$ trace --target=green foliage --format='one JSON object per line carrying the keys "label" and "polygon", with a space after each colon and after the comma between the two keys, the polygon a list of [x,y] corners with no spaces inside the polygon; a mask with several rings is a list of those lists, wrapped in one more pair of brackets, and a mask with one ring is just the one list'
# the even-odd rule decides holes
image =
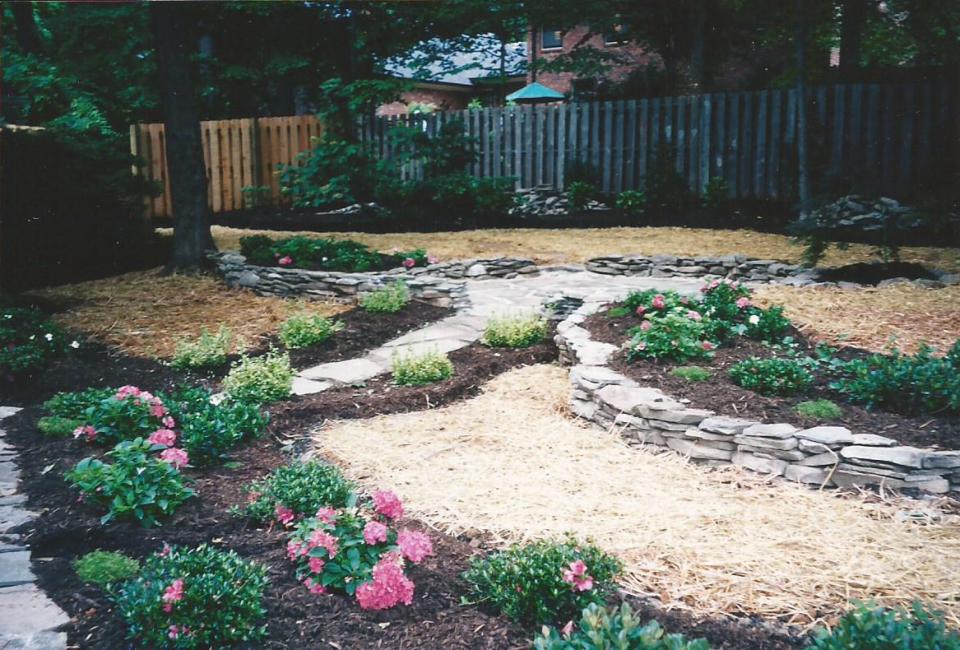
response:
{"label": "green foliage", "polygon": [[158,518],[170,515],[179,505],[194,495],[194,491],[184,486],[181,473],[170,464],[155,457],[150,454],[163,448],[138,438],[120,442],[106,455],[114,462],[105,463],[98,459],[88,457],[80,461],[65,477],[71,484],[82,492],[85,500],[107,508],[107,512],[100,520],[104,524],[116,518],[136,518],[145,528],[157,523]]}
{"label": "green foliage", "polygon": [[[244,642],[257,643],[266,637],[268,627],[262,622],[267,612],[262,602],[269,583],[266,569],[258,564],[242,559],[236,552],[217,549],[204,544],[194,549],[169,548],[146,559],[138,577],[126,582],[111,595],[119,614],[126,624],[128,636],[144,646],[170,648],[221,648]],[[181,597],[175,600],[163,599],[170,590],[176,590],[175,581],[182,587]]]}
{"label": "green foliage", "polygon": [[260,521],[266,521],[274,517],[278,506],[290,509],[297,517],[311,517],[322,507],[344,508],[353,502],[355,486],[352,482],[348,481],[336,467],[316,461],[295,463],[277,468],[273,473],[261,480],[252,483],[245,488],[252,498],[243,510],[246,515]]}
{"label": "green foliage", "polygon": [[206,328],[202,328],[199,337],[194,340],[185,338],[178,341],[172,363],[174,367],[184,369],[214,368],[225,364],[231,350],[232,340],[232,331],[222,324],[216,334],[211,334]]}
{"label": "green foliage", "polygon": [[412,160],[419,160],[422,166],[424,177],[428,179],[451,175],[462,174],[468,165],[477,160],[476,139],[466,135],[463,120],[455,119],[441,125],[440,129],[433,135],[418,127],[396,126],[389,134],[394,148],[400,152],[400,164]]}
{"label": "green foliage", "polygon": [[607,310],[606,315],[610,318],[616,319],[625,317],[634,312],[627,307],[622,305],[611,308]]}
{"label": "green foliage", "polygon": [[688,381],[701,382],[709,380],[712,375],[710,371],[699,366],[680,366],[671,370],[671,375]]}
{"label": "green foliage", "polygon": [[632,215],[638,215],[644,212],[646,205],[646,193],[642,190],[625,190],[618,195],[616,202],[616,207],[626,213]]}
{"label": "green foliage", "polygon": [[641,326],[630,330],[631,338],[628,348],[628,359],[639,359],[666,360],[682,362],[694,359],[710,358],[716,345],[709,340],[707,330],[703,322],[675,313],[671,313],[664,316],[645,320]]}
{"label": "green foliage", "polygon": [[789,320],[783,313],[784,309],[779,304],[766,309],[751,307],[747,310],[746,325],[746,334],[751,337],[762,341],[775,342],[781,341],[791,324]]}
{"label": "green foliage", "polygon": [[645,189],[648,205],[663,209],[684,209],[691,201],[691,193],[685,179],[677,170],[675,148],[665,141],[661,141],[656,148],[651,166],[645,180]]}
{"label": "green foliage", "polygon": [[701,288],[700,313],[708,319],[708,327],[711,337],[719,341],[725,341],[735,334],[745,332],[744,328],[737,326],[743,324],[752,307],[750,300],[751,291],[746,287],[738,282],[715,280]]}
{"label": "green foliage", "polygon": [[830,242],[822,236],[817,234],[807,234],[794,237],[794,242],[805,247],[801,254],[802,265],[808,268],[813,268],[822,260],[830,246]]}
{"label": "green foliage", "polygon": [[241,237],[239,240],[241,254],[249,261],[260,263],[271,263],[274,261],[272,248],[274,239],[265,235],[250,235]]}
{"label": "green foliage", "polygon": [[231,369],[222,382],[223,388],[229,397],[239,402],[262,404],[285,399],[290,396],[295,372],[291,367],[289,355],[272,351],[262,356],[256,357],[244,356],[232,365]]}
{"label": "green foliage", "polygon": [[596,603],[589,604],[583,611],[578,626],[566,637],[554,627],[544,627],[534,641],[534,650],[709,650],[709,644],[702,639],[688,641],[681,634],[667,634],[655,620],[644,625],[625,601],[618,609],[607,609]]}
{"label": "green foliage", "polygon": [[821,629],[816,633],[814,641],[806,650],[960,650],[960,634],[946,627],[942,614],[925,610],[921,603],[915,602],[910,609],[903,608],[887,609],[872,603],[856,603],[856,607],[844,615],[832,630]]}
{"label": "green foliage", "polygon": [[493,347],[521,348],[533,345],[543,340],[548,330],[548,323],[543,317],[535,313],[490,318],[487,323],[482,342]]}
{"label": "green foliage", "polygon": [[304,348],[324,342],[337,332],[343,329],[343,323],[318,315],[303,311],[292,315],[281,324],[278,335],[285,347],[292,349]]}
{"label": "green foliage", "polygon": [[114,395],[116,391],[111,388],[88,388],[81,391],[57,393],[43,404],[44,410],[54,416],[67,419],[80,420],[84,419],[89,408],[97,405],[102,401]]}
{"label": "green foliage", "polygon": [[74,568],[79,578],[86,583],[92,583],[102,587],[115,582],[127,580],[137,574],[140,568],[140,562],[121,553],[98,550],[88,553],[74,561]]}
{"label": "green foliage", "polygon": [[842,409],[832,401],[824,399],[816,399],[818,400],[800,402],[793,408],[800,416],[822,420],[835,420],[842,417],[843,413]]}
{"label": "green foliage", "polygon": [[380,178],[385,172],[385,164],[378,161],[366,145],[334,138],[316,140],[314,148],[299,154],[294,164],[280,166],[280,188],[282,193],[290,198],[294,206],[300,208],[334,209],[355,203],[369,201],[374,197]]}
{"label": "green foliage", "polygon": [[686,309],[691,305],[690,301],[673,290],[661,291],[654,289],[630,292],[623,303],[630,313],[635,313],[639,316],[644,316],[650,318],[664,316],[681,308]]}
{"label": "green foliage", "polygon": [[[162,400],[159,396],[136,394],[126,394],[111,391],[106,397],[88,407],[81,416],[84,422],[92,428],[95,434],[90,440],[102,443],[114,443],[118,441],[145,438],[158,429],[163,428],[161,411],[157,411],[158,405],[162,406]],[[99,392],[91,391],[87,397],[92,400]]]}
{"label": "green foliage", "polygon": [[[471,586],[473,596],[479,601],[491,604],[508,617],[527,625],[557,623],[574,618],[590,603],[601,604],[613,588],[613,581],[622,568],[619,561],[590,544],[581,544],[572,539],[562,541],[540,541],[523,546],[515,545],[501,552],[474,559],[464,577]],[[570,573],[580,561],[585,565],[581,575],[575,576]]]}
{"label": "green foliage", "polygon": [[225,459],[229,451],[245,440],[260,435],[268,423],[268,415],[261,412],[258,404],[230,398],[224,399],[215,405],[211,400],[212,394],[208,389],[201,387],[180,389],[163,399],[176,423],[179,434],[179,444],[188,452],[192,465],[200,467],[218,463]]}
{"label": "green foliage", "polygon": [[774,358],[763,359],[754,357],[734,364],[728,371],[732,381],[738,385],[763,395],[791,395],[807,389],[812,385],[814,378],[803,362],[794,359]]}
{"label": "green foliage", "polygon": [[366,245],[350,240],[338,240],[308,237],[300,235],[275,240],[258,235],[240,238],[241,252],[252,263],[269,266],[285,266],[291,268],[313,268],[333,271],[362,272],[384,268],[392,263],[399,264],[399,260],[387,257],[369,249]]}
{"label": "green foliage", "polygon": [[715,210],[723,206],[728,201],[729,185],[722,177],[711,177],[704,189],[701,199],[701,203],[704,208]]}
{"label": "green foliage", "polygon": [[0,374],[9,379],[14,379],[42,369],[54,358],[64,353],[68,348],[66,337],[62,330],[39,311],[28,308],[6,306],[0,309]]}
{"label": "green foliage", "polygon": [[581,210],[585,209],[589,201],[595,199],[599,193],[596,187],[584,181],[574,181],[566,184],[566,193],[572,207],[576,210]]}
{"label": "green foliage", "polygon": [[841,376],[830,386],[843,393],[850,401],[866,404],[869,409],[877,407],[904,414],[960,414],[960,339],[944,357],[935,357],[930,346],[923,346],[913,355],[906,355],[894,349],[890,355],[875,354],[869,357],[850,361],[840,367]]}
{"label": "green foliage", "polygon": [[46,416],[39,419],[37,423],[38,429],[45,435],[52,437],[65,437],[69,436],[79,427],[83,426],[85,422],[83,419],[74,419],[57,416]]}
{"label": "green foliage", "polygon": [[406,284],[400,280],[365,294],[360,297],[360,307],[367,311],[377,313],[395,313],[404,308],[410,302],[410,293]]}
{"label": "green foliage", "polygon": [[578,158],[568,161],[565,167],[565,173],[564,177],[567,184],[578,183],[583,183],[594,188],[599,187],[602,181],[602,176],[600,170],[585,159]]}
{"label": "green foliage", "polygon": [[446,354],[436,351],[428,351],[420,354],[396,354],[392,359],[392,372],[395,383],[399,385],[417,386],[444,380],[448,378],[454,374],[454,367]]}

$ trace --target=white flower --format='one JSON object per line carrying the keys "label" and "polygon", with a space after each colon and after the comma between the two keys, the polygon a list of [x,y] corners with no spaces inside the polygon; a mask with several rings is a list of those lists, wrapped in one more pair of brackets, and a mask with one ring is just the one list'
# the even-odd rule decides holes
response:
{"label": "white flower", "polygon": [[47,333],[44,338],[48,341],[52,341],[53,339],[53,334],[51,333]]}
{"label": "white flower", "polygon": [[78,349],[80,346],[79,342],[75,340],[74,341],[70,343],[70,347],[74,349]]}
{"label": "white flower", "polygon": [[750,316],[748,320],[751,325],[756,325],[758,324],[760,320],[759,316],[760,315],[754,314]]}

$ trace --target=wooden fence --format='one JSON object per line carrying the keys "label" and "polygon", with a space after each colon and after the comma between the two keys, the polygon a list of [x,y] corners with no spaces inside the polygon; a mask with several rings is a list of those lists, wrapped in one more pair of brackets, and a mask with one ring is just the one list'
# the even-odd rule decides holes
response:
{"label": "wooden fence", "polygon": [[[311,147],[311,139],[322,134],[322,125],[314,115],[210,121],[201,122],[204,158],[207,170],[209,206],[213,212],[226,212],[252,207],[253,201],[275,205],[283,204],[276,172],[278,164],[293,164],[297,154]],[[134,173],[143,173],[148,180],[157,181],[163,189],[161,195],[146,199],[146,214],[151,217],[172,217],[163,124],[134,124],[130,128],[130,144],[132,153],[146,162],[142,167],[134,167]]]}
{"label": "wooden fence", "polygon": [[[361,120],[357,134],[386,159],[398,156],[389,133],[394,126],[406,125],[434,134],[447,122],[462,120],[466,135],[476,139],[478,158],[470,170],[474,176],[515,176],[517,188],[544,185],[564,187],[566,166],[575,159],[588,162],[599,171],[603,191],[614,192],[641,187],[658,160],[658,148],[662,146],[692,190],[702,191],[712,178],[724,179],[730,197],[791,198],[795,195],[797,111],[798,97],[796,90],[781,89],[706,95],[456,111],[417,116],[372,117]],[[855,84],[812,87],[808,97],[809,144],[816,191],[874,191],[903,196],[914,195],[919,182],[946,165],[956,164],[957,92],[951,84],[941,81],[901,84]],[[405,177],[417,177],[423,172],[414,161],[401,170]]]}

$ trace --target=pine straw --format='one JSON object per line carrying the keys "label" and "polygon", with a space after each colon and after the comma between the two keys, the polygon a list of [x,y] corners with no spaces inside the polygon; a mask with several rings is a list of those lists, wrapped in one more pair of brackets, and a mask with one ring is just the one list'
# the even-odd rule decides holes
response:
{"label": "pine straw", "polygon": [[[65,310],[55,315],[54,319],[65,327],[82,332],[95,340],[115,346],[129,354],[166,358],[171,357],[180,338],[198,336],[203,327],[215,333],[222,324],[231,329],[236,340],[245,340],[247,344],[255,345],[261,337],[272,333],[291,312],[294,303],[279,298],[261,297],[249,291],[229,289],[221,280],[208,276],[182,275],[158,276],[159,269],[150,269],[97,280],[34,291],[33,295],[65,305]],[[305,308],[326,315],[342,311],[346,307],[332,303],[307,303]]]}
{"label": "pine straw", "polygon": [[[658,597],[668,606],[707,615],[755,614],[805,626],[830,621],[854,598],[874,598],[890,604],[920,599],[945,611],[951,623],[960,622],[960,522],[951,515],[923,526],[896,518],[903,508],[920,509],[919,501],[842,496],[834,492],[768,482],[733,468],[712,470],[689,464],[677,455],[628,448],[616,435],[581,426],[561,413],[569,389],[565,371],[555,366],[535,366],[508,372],[489,383],[481,397],[435,410],[329,424],[315,435],[319,452],[346,467],[349,474],[368,486],[393,487],[415,515],[449,534],[489,535],[494,544],[556,536],[569,531],[619,555],[627,565],[623,585],[630,592]],[[927,502],[922,508],[936,508],[944,504]]]}
{"label": "pine straw", "polygon": [[[297,234],[353,239],[385,252],[425,248],[443,260],[485,257],[504,255],[529,257],[542,264],[583,262],[592,257],[624,253],[700,256],[740,254],[795,263],[800,261],[801,246],[792,243],[788,236],[751,231],[665,227],[554,229],[492,229],[431,233],[399,233],[377,234],[350,232],[309,232],[253,231],[214,226],[213,232],[217,245],[223,250],[239,248],[239,238],[251,234],[263,234],[276,238]],[[948,270],[960,270],[960,248],[922,248],[908,247],[901,250],[901,258]],[[848,250],[842,251],[831,248],[823,262],[826,267],[875,260],[872,246],[851,245]],[[171,229],[160,229],[161,233],[171,233]]]}
{"label": "pine straw", "polygon": [[781,286],[767,286],[756,291],[758,301],[768,305],[777,303],[785,305],[786,314],[807,336],[841,346],[855,346],[882,352],[894,345],[902,350],[914,352],[920,343],[926,342],[945,352],[960,336],[960,286],[955,285],[940,289],[924,289],[906,283],[877,288],[848,290],[836,288],[801,288]]}

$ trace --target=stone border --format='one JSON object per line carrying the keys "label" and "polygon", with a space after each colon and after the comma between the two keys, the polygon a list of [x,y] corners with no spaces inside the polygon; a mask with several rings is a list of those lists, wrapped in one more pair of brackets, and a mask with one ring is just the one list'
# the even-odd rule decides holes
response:
{"label": "stone border", "polygon": [[900,445],[894,439],[872,434],[854,434],[844,427],[822,426],[801,430],[788,423],[766,423],[721,415],[683,403],[652,387],[643,386],[606,366],[609,360],[618,350],[617,346],[592,340],[588,331],[579,325],[589,316],[603,307],[601,303],[585,303],[557,325],[555,340],[560,350],[561,362],[571,365],[571,409],[577,416],[608,428],[616,428],[629,444],[666,447],[699,463],[715,466],[732,464],[758,472],[818,486],[854,487],[880,485],[891,488],[915,488],[934,493],[960,491],[960,451],[940,451]]}

